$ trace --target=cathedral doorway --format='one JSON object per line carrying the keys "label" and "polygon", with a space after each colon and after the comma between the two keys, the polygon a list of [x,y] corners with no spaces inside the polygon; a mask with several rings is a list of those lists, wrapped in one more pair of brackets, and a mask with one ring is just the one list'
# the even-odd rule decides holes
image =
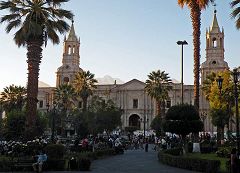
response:
{"label": "cathedral doorway", "polygon": [[140,117],[136,114],[132,114],[129,118],[129,126],[132,127],[137,127],[135,128],[140,129]]}

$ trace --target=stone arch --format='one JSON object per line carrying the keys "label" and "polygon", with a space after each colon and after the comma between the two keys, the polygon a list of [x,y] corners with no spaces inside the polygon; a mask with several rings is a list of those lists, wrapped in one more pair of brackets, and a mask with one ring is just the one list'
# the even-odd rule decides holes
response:
{"label": "stone arch", "polygon": [[140,129],[140,116],[136,114],[131,114],[129,117],[129,126],[137,127],[137,129]]}

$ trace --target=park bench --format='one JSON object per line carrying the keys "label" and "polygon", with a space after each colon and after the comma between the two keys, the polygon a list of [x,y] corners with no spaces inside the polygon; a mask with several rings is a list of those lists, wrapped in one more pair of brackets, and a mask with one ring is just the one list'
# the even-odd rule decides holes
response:
{"label": "park bench", "polygon": [[21,171],[26,171],[33,170],[32,165],[34,162],[34,160],[32,159],[25,159],[19,158],[15,161],[13,161],[12,166],[12,172],[14,171],[23,170]]}

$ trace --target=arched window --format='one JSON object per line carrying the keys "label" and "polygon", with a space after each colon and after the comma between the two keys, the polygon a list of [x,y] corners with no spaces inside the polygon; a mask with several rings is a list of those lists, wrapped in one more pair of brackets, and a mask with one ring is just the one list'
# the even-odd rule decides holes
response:
{"label": "arched window", "polygon": [[73,54],[75,54],[75,46],[73,46]]}
{"label": "arched window", "polygon": [[213,38],[212,41],[213,48],[216,48],[217,46],[217,42],[216,38]]}
{"label": "arched window", "polygon": [[71,46],[68,46],[68,55],[72,54],[71,53]]}

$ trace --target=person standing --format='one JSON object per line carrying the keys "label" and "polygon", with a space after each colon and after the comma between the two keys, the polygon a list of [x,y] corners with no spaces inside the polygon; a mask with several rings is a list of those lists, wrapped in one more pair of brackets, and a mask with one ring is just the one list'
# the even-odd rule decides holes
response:
{"label": "person standing", "polygon": [[145,147],[145,152],[148,152],[148,140],[146,140]]}

